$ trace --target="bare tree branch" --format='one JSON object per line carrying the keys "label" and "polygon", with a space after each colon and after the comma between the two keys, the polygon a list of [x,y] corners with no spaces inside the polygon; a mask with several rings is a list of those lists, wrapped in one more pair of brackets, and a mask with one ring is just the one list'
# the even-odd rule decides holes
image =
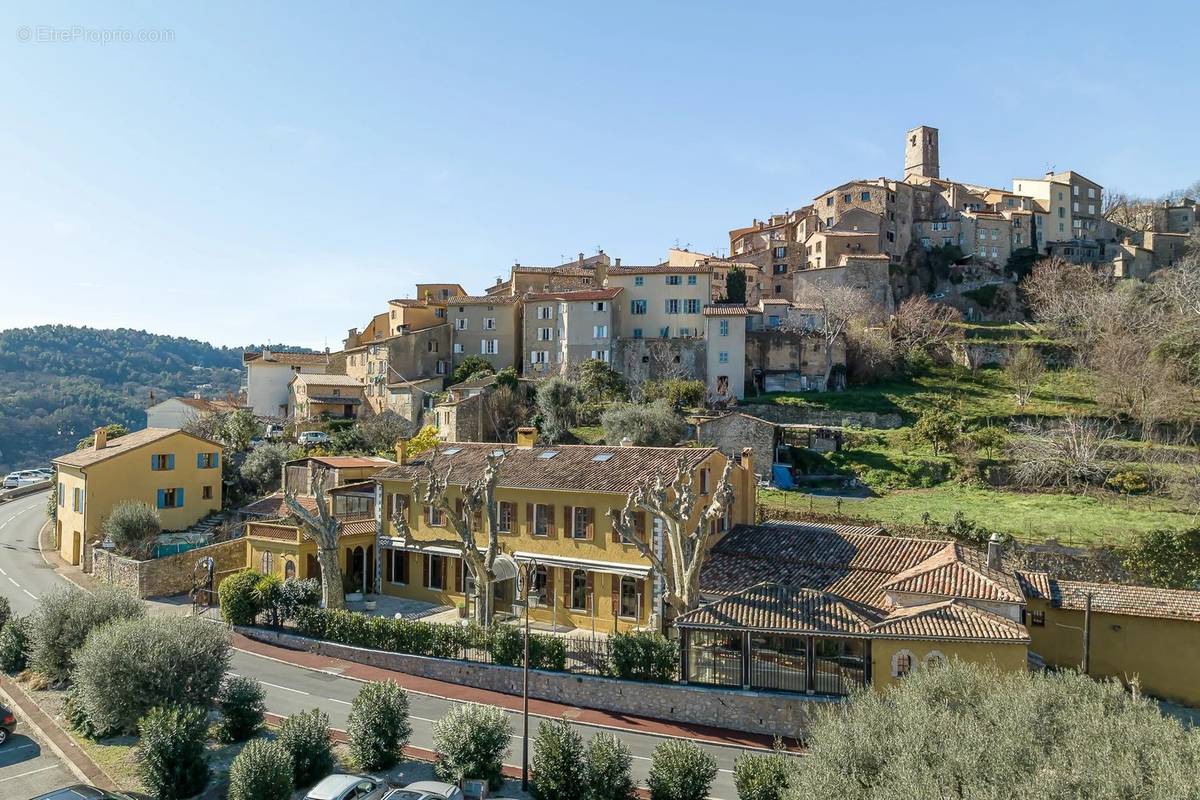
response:
{"label": "bare tree branch", "polygon": [[325,490],[326,470],[320,467],[313,473],[312,486],[316,507],[315,514],[299,504],[295,490],[285,491],[285,503],[293,515],[299,519],[301,533],[317,545],[317,556],[321,572],[322,600],[324,607],[332,609],[343,608],[345,604],[338,555],[338,538],[340,523],[333,515],[331,505],[327,502]]}

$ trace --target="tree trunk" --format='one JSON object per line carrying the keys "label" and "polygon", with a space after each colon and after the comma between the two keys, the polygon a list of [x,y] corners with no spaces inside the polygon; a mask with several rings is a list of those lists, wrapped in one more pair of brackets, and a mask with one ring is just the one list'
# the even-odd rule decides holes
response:
{"label": "tree trunk", "polygon": [[328,609],[343,609],[345,606],[340,565],[338,559],[338,547],[327,548],[322,546],[318,548],[317,556],[321,571],[322,599],[323,606]]}
{"label": "tree trunk", "polygon": [[493,600],[492,583],[485,578],[475,578],[475,587],[474,621],[483,628],[490,627],[492,620],[492,612]]}

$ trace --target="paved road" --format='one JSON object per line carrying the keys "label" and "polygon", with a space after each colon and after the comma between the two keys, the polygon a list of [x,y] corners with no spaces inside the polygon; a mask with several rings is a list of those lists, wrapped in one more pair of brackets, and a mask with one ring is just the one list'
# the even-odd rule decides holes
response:
{"label": "paved road", "polygon": [[[363,684],[330,671],[307,669],[245,652],[235,650],[230,668],[232,674],[246,675],[259,680],[267,691],[267,710],[282,716],[317,707],[328,713],[333,727],[345,728],[351,702]],[[67,582],[44,562],[37,547],[38,532],[44,521],[45,493],[0,505],[0,569],[0,593],[8,596],[16,613],[26,613],[34,607],[38,596]],[[456,704],[452,701],[410,693],[410,711],[413,729],[412,745],[432,750],[432,724]],[[732,778],[733,761],[743,750],[738,747],[697,743],[716,758],[720,771],[712,788],[714,797],[730,800],[737,797]],[[621,731],[619,735],[631,750],[634,760],[634,777],[644,784],[653,750],[664,739],[660,737]],[[509,712],[515,734],[507,763],[520,764],[520,715]],[[592,726],[576,725],[586,740],[598,729]],[[536,731],[539,720],[530,718],[531,737]],[[0,783],[0,797],[11,797]]]}
{"label": "paved road", "polygon": [[16,733],[0,750],[0,796],[9,800],[25,800],[60,787],[77,783],[77,779],[53,752],[34,736],[33,732],[26,724],[19,724]]}

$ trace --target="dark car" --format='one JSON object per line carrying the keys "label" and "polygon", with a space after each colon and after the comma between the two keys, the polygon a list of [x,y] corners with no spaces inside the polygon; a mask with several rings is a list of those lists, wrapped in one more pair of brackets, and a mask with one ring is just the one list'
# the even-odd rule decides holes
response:
{"label": "dark car", "polygon": [[90,786],[80,784],[62,788],[31,798],[31,800],[132,800],[126,795],[109,792]]}
{"label": "dark car", "polygon": [[14,714],[6,707],[0,705],[0,745],[5,744],[11,736],[16,726],[16,719]]}

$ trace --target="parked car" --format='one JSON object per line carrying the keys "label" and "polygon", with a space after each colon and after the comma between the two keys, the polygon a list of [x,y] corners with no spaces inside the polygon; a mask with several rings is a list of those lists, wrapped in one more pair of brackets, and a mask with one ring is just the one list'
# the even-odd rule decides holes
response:
{"label": "parked car", "polygon": [[7,489],[20,487],[49,480],[50,479],[33,470],[23,470],[10,473],[4,478],[3,488]]}
{"label": "parked car", "polygon": [[372,777],[349,774],[334,774],[323,779],[312,788],[305,796],[305,800],[374,800],[383,796],[387,789],[386,785]]}
{"label": "parked car", "polygon": [[33,470],[33,472],[44,475],[47,480],[54,478],[55,474],[55,470],[51,468],[47,467],[41,467]]}
{"label": "parked car", "polygon": [[105,791],[88,785],[79,784],[62,788],[31,798],[31,800],[132,800],[128,795]]}
{"label": "parked car", "polygon": [[461,789],[452,784],[435,781],[419,781],[389,792],[385,795],[384,800],[464,800],[464,795]]}
{"label": "parked car", "polygon": [[0,704],[0,747],[7,742],[15,729],[16,723],[15,715],[6,707]]}
{"label": "parked car", "polygon": [[279,424],[272,423],[265,426],[264,437],[269,440],[278,440],[284,438],[284,426]]}
{"label": "parked car", "polygon": [[305,446],[309,446],[329,443],[332,440],[329,434],[322,431],[303,431],[297,438],[298,443]]}

